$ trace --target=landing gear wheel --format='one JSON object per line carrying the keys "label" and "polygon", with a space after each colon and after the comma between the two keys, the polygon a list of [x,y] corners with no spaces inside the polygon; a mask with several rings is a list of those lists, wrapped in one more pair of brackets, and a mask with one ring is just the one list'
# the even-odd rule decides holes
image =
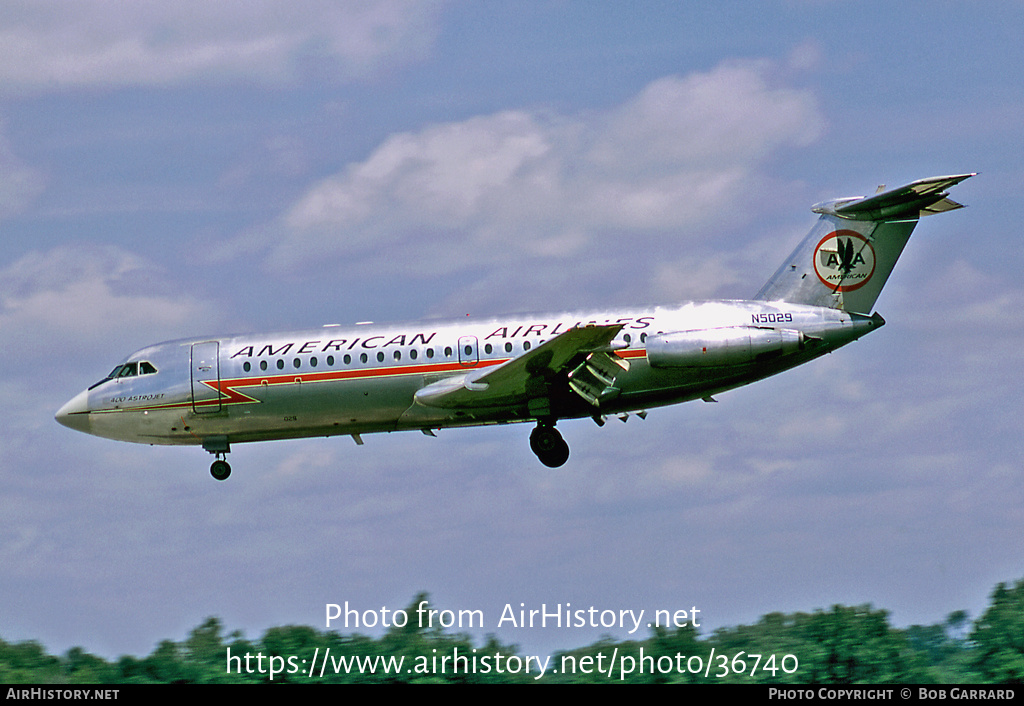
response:
{"label": "landing gear wheel", "polygon": [[569,447],[560,434],[552,425],[542,424],[537,426],[531,434],[530,441],[531,449],[545,466],[553,468],[563,466],[568,459],[570,454]]}
{"label": "landing gear wheel", "polygon": [[230,476],[231,470],[230,466],[225,460],[215,460],[211,466],[210,471],[213,478],[219,481],[224,481]]}

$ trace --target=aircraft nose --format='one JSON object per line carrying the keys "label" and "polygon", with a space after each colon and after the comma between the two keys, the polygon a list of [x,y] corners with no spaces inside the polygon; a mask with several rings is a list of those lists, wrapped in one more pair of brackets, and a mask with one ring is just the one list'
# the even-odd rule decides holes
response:
{"label": "aircraft nose", "polygon": [[83,390],[59,409],[55,415],[56,421],[69,428],[89,433],[89,423],[88,390]]}

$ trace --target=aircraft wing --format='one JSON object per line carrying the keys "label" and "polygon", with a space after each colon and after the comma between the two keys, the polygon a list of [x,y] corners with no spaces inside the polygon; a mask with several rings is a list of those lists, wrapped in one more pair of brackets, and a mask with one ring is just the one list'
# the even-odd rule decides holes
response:
{"label": "aircraft wing", "polygon": [[572,375],[590,363],[579,364],[580,357],[588,359],[594,355],[606,355],[613,349],[612,341],[625,324],[613,324],[572,328],[524,354],[496,366],[472,370],[464,374],[444,379],[420,389],[415,396],[417,402],[427,406],[445,408],[474,408],[527,399],[544,394],[547,381],[561,374]]}

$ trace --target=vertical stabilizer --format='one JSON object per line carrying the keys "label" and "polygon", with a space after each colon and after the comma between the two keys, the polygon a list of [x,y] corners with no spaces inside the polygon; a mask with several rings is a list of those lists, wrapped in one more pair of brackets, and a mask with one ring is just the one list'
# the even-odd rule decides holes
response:
{"label": "vertical stabilizer", "polygon": [[945,190],[973,175],[965,174],[924,179],[874,196],[842,199],[817,204],[812,210],[822,215],[817,224],[755,297],[760,300],[789,302],[836,308],[858,313],[869,314],[920,217],[962,207],[949,198]]}

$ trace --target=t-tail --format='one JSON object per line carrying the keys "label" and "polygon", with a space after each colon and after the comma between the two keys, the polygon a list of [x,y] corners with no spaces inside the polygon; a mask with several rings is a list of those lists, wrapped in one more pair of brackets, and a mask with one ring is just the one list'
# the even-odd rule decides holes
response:
{"label": "t-tail", "polygon": [[948,189],[975,174],[930,177],[869,197],[846,198],[816,204],[811,210],[822,215],[815,227],[759,292],[754,299],[768,301],[780,301],[835,308],[862,314],[869,314],[920,217],[963,207],[948,197]]}

